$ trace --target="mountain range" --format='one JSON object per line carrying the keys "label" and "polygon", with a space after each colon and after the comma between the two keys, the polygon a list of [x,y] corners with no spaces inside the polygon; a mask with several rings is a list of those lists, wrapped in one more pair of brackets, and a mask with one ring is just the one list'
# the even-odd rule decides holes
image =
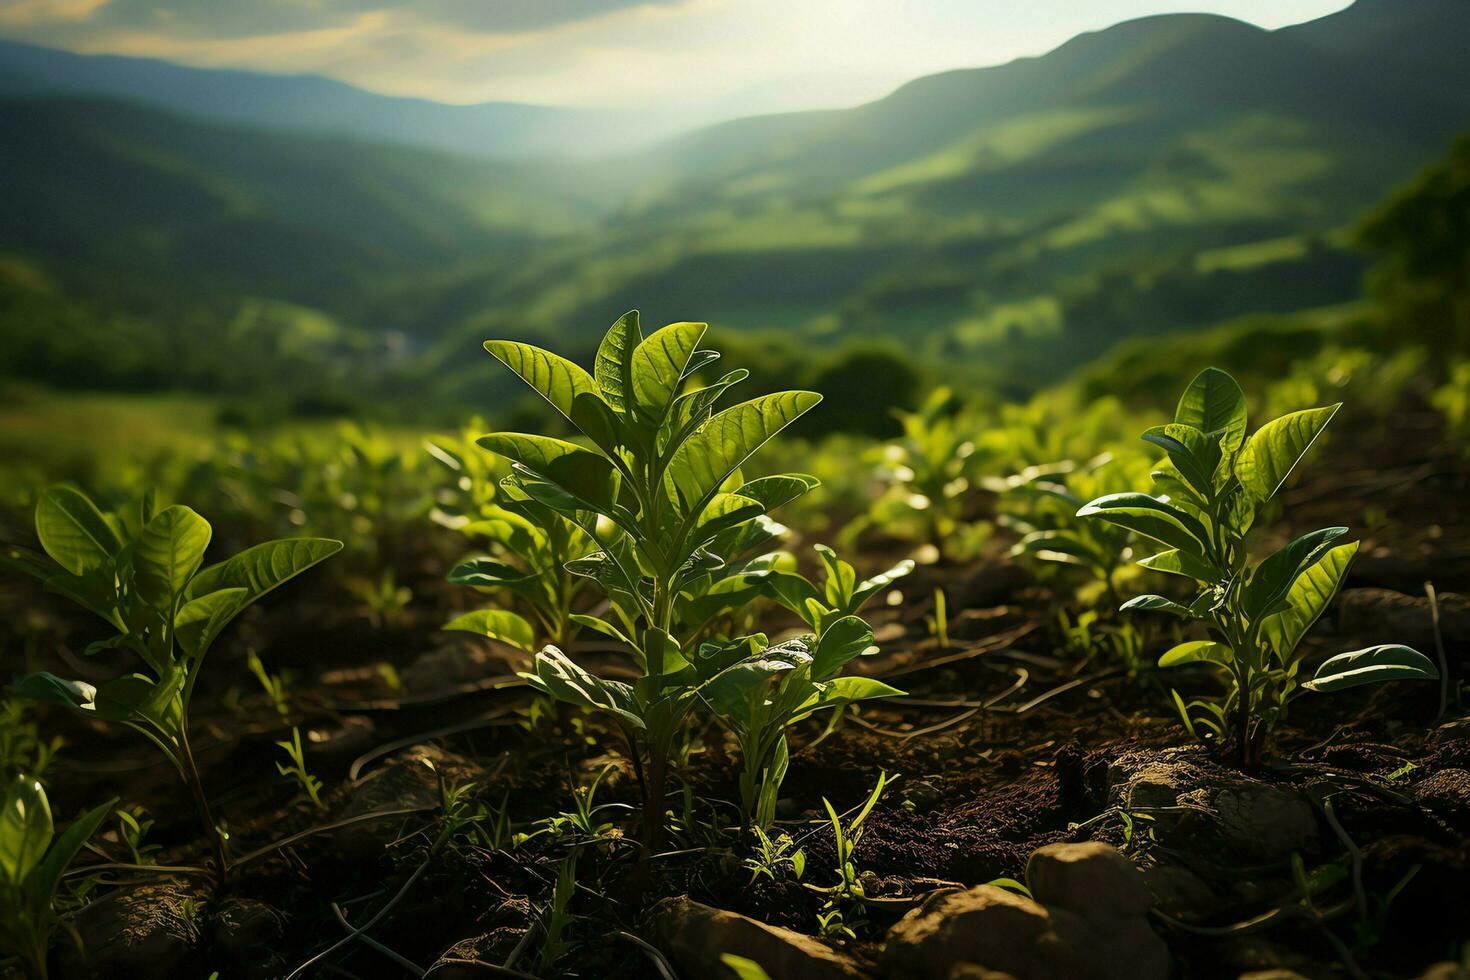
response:
{"label": "mountain range", "polygon": [[[1034,385],[1129,334],[1193,327],[1242,313],[1321,306],[1354,296],[1361,263],[1341,234],[1354,218],[1470,124],[1470,4],[1460,0],[1360,0],[1337,14],[1274,32],[1215,15],[1159,15],[1083,35],[1040,57],[920,78],[867,106],[740,119],[649,142],[654,132],[592,114],[514,105],[458,107],[378,96],[321,78],[281,78],[0,44],[0,182],[0,248],[23,257],[74,295],[147,297],[167,317],[172,293],[221,306],[260,296],[305,305],[362,331],[397,330],[432,364],[451,364],[489,329],[587,344],[623,309],[641,305],[649,322],[698,317],[723,327],[776,330],[814,344],[895,338],[934,363],[971,363],[1000,383]],[[604,125],[625,135],[621,142],[600,139]]]}

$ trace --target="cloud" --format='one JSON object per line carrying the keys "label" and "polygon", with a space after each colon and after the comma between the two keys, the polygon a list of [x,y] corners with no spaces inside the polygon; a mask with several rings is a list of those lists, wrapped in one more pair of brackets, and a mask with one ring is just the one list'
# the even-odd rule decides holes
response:
{"label": "cloud", "polygon": [[677,6],[687,0],[18,0],[32,22],[43,22],[49,15],[73,28],[96,32],[119,31],[200,40],[238,40],[250,37],[339,28],[352,24],[364,14],[388,14],[478,33],[499,34],[531,31],[604,16],[622,10],[644,6]]}
{"label": "cloud", "polygon": [[846,104],[876,97],[912,77],[952,68],[993,64],[1047,50],[1075,34],[1143,14],[1203,8],[1271,25],[1318,16],[1345,5],[1347,0],[1054,0],[926,0],[922,3],[863,0],[0,0],[0,35],[73,50],[156,57],[199,66],[324,74],[376,91],[458,102],[506,100],[565,105],[685,109],[701,107],[707,116]]}

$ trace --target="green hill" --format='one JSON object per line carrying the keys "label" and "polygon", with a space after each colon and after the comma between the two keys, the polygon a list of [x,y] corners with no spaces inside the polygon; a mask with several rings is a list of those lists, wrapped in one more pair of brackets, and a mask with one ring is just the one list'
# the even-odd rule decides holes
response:
{"label": "green hill", "polygon": [[22,253],[68,290],[96,299],[145,297],[166,318],[177,295],[209,298],[214,322],[233,323],[244,300],[279,300],[318,309],[348,332],[399,337],[417,378],[435,371],[434,396],[456,397],[479,376],[473,347],[492,332],[590,348],[611,317],[638,305],[649,323],[698,317],[730,330],[773,331],[820,348],[881,337],[895,340],[916,358],[1020,395],[1131,336],[1201,326],[1252,312],[1288,312],[1339,303],[1356,296],[1362,263],[1344,244],[1344,225],[1437,152],[1470,120],[1470,85],[1457,40],[1470,35],[1470,5],[1456,0],[1362,0],[1340,14],[1274,33],[1209,14],[1153,16],[1081,36],[1040,57],[918,79],[879,101],[852,109],[744,119],[688,134],[651,150],[589,162],[502,164],[327,136],[215,126],[126,104],[33,97],[0,103],[7,194],[0,202],[0,248]]}

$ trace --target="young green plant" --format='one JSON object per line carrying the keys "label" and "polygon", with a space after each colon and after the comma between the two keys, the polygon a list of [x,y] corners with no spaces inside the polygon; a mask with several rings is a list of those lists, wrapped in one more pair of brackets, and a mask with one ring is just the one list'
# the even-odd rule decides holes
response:
{"label": "young green plant", "polygon": [[61,920],[54,903],[63,873],[97,829],[116,799],[87,812],[57,837],[46,793],[39,782],[29,776],[16,776],[0,804],[0,955],[18,958],[30,980],[44,980],[48,976],[47,953],[51,937]]}
{"label": "young green plant", "polygon": [[770,598],[797,615],[810,627],[817,638],[821,637],[828,625],[844,618],[855,616],[877,595],[897,580],[911,573],[916,566],[912,560],[906,559],[881,574],[859,581],[854,566],[839,557],[832,548],[819,543],[813,547],[822,560],[824,577],[820,586],[795,571],[771,569],[761,579]]}
{"label": "young green plant", "polygon": [[1173,422],[1149,429],[1142,438],[1167,452],[1153,476],[1156,495],[1117,493],[1097,498],[1077,512],[1129,530],[1159,543],[1166,549],[1140,562],[1146,568],[1192,580],[1197,588],[1194,598],[1183,604],[1156,594],[1131,598],[1122,608],[1165,612],[1205,626],[1210,638],[1179,644],[1161,657],[1160,667],[1199,662],[1216,665],[1229,684],[1223,702],[1175,700],[1191,732],[1201,726],[1219,739],[1233,726],[1238,759],[1248,767],[1258,761],[1272,727],[1301,689],[1324,692],[1395,679],[1438,679],[1438,670],[1427,657],[1403,645],[1382,645],[1334,656],[1322,664],[1311,681],[1299,682],[1298,644],[1334,597],[1357,550],[1358,543],[1336,543],[1349,529],[1335,526],[1303,534],[1262,560],[1252,562],[1246,539],[1340,405],[1295,412],[1266,423],[1248,437],[1245,395],[1231,375],[1210,367],[1193,380],[1181,398]]}
{"label": "young green plant", "polygon": [[36,510],[36,531],[45,554],[14,548],[7,551],[6,564],[43,582],[47,590],[64,596],[103,619],[115,633],[87,650],[120,649],[132,652],[145,672],[126,674],[95,685],[42,672],[25,677],[15,688],[23,696],[61,703],[87,717],[125,725],[144,736],[165,754],[189,789],[214,851],[217,876],[229,870],[225,841],[213,817],[190,745],[188,723],[190,702],[206,656],[217,636],[242,610],[278,586],[342,549],[339,541],[310,538],[278,540],[251,547],[220,563],[201,567],[212,533],[208,522],[188,507],[177,505],[154,512],[150,496],[128,515],[103,514],[86,495],[61,485],[43,492]]}
{"label": "young green plant", "polygon": [[[773,824],[778,794],[788,767],[789,757],[786,733],[792,726],[819,712],[843,708],[859,701],[896,696],[904,693],[872,678],[839,675],[853,659],[876,652],[871,628],[857,616],[847,616],[827,624],[821,636],[803,635],[772,646],[761,633],[736,642],[732,648],[714,649],[710,644],[701,649],[701,660],[740,662],[743,657],[759,657],[757,669],[718,679],[707,686],[700,695],[735,737],[740,749],[742,766],[738,779],[742,826],[764,831]],[[757,683],[749,683],[748,673],[762,675]]]}
{"label": "young green plant", "polygon": [[559,699],[608,715],[626,738],[644,796],[642,848],[645,858],[663,849],[666,826],[666,786],[670,751],[707,684],[721,677],[755,686],[772,671],[755,655],[732,663],[702,661],[688,638],[675,635],[680,594],[727,563],[724,543],[742,527],[810,490],[817,481],[799,473],[744,480],[739,471],[766,442],[821,401],[816,393],[793,391],[765,395],[716,412],[718,399],[749,373],[735,370],[700,388],[693,379],[719,357],[716,352],[698,349],[707,325],[675,322],[643,338],[635,311],[618,318],[598,347],[593,373],[551,352],[513,341],[487,341],[486,349],[536,391],[585,438],[590,447],[542,435],[505,432],[482,436],[479,445],[511,461],[512,486],[577,526],[597,543],[599,551],[569,563],[566,570],[594,581],[607,595],[618,622],[583,616],[576,620],[624,642],[642,675],[632,684],[596,678],[552,644],[536,654],[532,683]]}

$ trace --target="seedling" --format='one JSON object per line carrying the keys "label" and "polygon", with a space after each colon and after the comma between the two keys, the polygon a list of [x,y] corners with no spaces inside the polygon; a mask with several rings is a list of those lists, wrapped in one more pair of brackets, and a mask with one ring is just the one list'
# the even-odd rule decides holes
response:
{"label": "seedling", "polygon": [[946,596],[942,589],[936,587],[933,596],[933,612],[928,618],[929,631],[935,638],[937,644],[941,649],[949,647],[949,636],[947,606]]}
{"label": "seedling", "polygon": [[833,830],[836,855],[836,871],[840,879],[836,885],[823,888],[806,886],[829,896],[819,916],[819,925],[824,936],[838,935],[856,939],[853,927],[861,923],[861,901],[865,896],[865,890],[855,863],[855,852],[864,832],[866,821],[890,781],[886,772],[882,772],[872,792],[855,816],[845,822],[825,796],[822,801]]}
{"label": "seedling", "polygon": [[567,944],[564,938],[565,929],[575,920],[569,909],[576,890],[576,871],[577,853],[574,849],[560,864],[551,900],[540,916],[543,939],[537,959],[538,974],[543,976],[550,975],[557,962],[567,953]]}
{"label": "seedling", "polygon": [[592,449],[537,434],[497,433],[481,437],[479,445],[511,461],[511,486],[585,531],[601,550],[569,563],[566,570],[594,581],[608,595],[618,623],[582,615],[575,620],[624,642],[643,676],[634,684],[602,680],[584,671],[554,644],[538,652],[530,681],[556,698],[611,716],[627,740],[644,795],[643,854],[647,857],[663,848],[666,825],[666,782],[670,750],[706,685],[718,680],[755,686],[768,674],[757,655],[735,662],[701,663],[687,637],[675,637],[679,595],[725,565],[748,524],[813,488],[815,479],[796,473],[745,481],[739,471],[768,440],[819,402],[818,394],[795,391],[767,395],[715,412],[716,402],[748,373],[729,372],[708,386],[682,390],[719,355],[698,347],[707,325],[677,322],[643,338],[635,312],[615,322],[598,349],[594,374],[553,353],[511,341],[487,341],[486,349],[539,393],[590,442]]}
{"label": "seedling", "polygon": [[771,647],[761,633],[722,648],[709,643],[700,649],[700,660],[714,663],[738,661],[749,654],[757,658],[744,673],[754,673],[755,682],[742,674],[709,684],[701,694],[721,721],[735,736],[741,750],[742,768],[738,779],[742,826],[768,829],[774,820],[777,797],[788,766],[787,729],[820,711],[840,710],[856,702],[899,695],[903,692],[871,678],[838,676],[856,658],[876,652],[871,628],[857,616],[846,616],[828,624],[821,637],[800,636]]}
{"label": "seedling", "polygon": [[87,650],[120,649],[134,653],[147,673],[132,673],[94,685],[44,672],[27,676],[15,689],[24,696],[59,702],[89,717],[122,724],[140,733],[164,753],[189,788],[213,848],[217,875],[228,872],[226,845],[211,812],[189,742],[188,723],[190,701],[207,652],[220,633],[243,609],[286,581],[342,549],[339,541],[309,538],[279,540],[251,547],[224,562],[200,568],[211,537],[210,524],[188,507],[175,505],[155,513],[150,496],[129,516],[104,515],[88,497],[74,489],[62,486],[45,491],[36,508],[36,530],[45,554],[17,548],[7,549],[6,564],[43,582],[48,590],[61,594],[104,620],[117,633]]}
{"label": "seedling", "polygon": [[827,626],[843,618],[856,616],[872,599],[899,579],[911,573],[916,564],[907,558],[881,574],[859,581],[854,566],[843,560],[829,546],[818,544],[813,547],[822,560],[824,577],[820,586],[796,572],[778,569],[770,570],[762,579],[771,598],[801,618],[819,639]]}
{"label": "seedling", "polygon": [[55,833],[47,795],[38,780],[20,775],[13,780],[0,806],[0,953],[19,960],[31,980],[44,980],[48,976],[47,953],[52,935],[61,922],[54,900],[64,871],[95,832],[116,799],[85,813],[58,837]]}
{"label": "seedling", "polygon": [[964,495],[972,488],[975,447],[971,428],[958,417],[959,402],[949,388],[936,388],[917,411],[897,413],[903,428],[902,437],[882,450],[881,465],[891,491],[874,504],[873,522],[884,528],[914,526],[913,536],[930,546],[939,557],[952,558],[969,557],[978,542],[976,529],[964,522]]}
{"label": "seedling", "polygon": [[281,776],[291,779],[299,789],[298,799],[306,801],[318,810],[325,811],[327,807],[320,794],[323,785],[321,780],[310,773],[307,767],[298,727],[292,726],[292,739],[279,741],[275,743],[286,754],[289,764],[277,763],[276,767]]}
{"label": "seedling", "polygon": [[481,634],[532,655],[544,643],[566,647],[579,627],[571,616],[576,598],[587,580],[568,571],[567,564],[596,551],[596,542],[577,524],[520,490],[513,478],[503,482],[498,503],[483,505],[479,518],[462,527],[463,534],[490,544],[493,554],[466,559],[449,572],[449,581],[513,603],[520,612],[498,608],[470,612],[451,621],[444,628]]}
{"label": "seedling", "polygon": [[158,845],[147,842],[147,837],[154,824],[146,809],[140,806],[120,808],[115,811],[118,821],[118,838],[128,849],[132,862],[137,865],[153,864],[153,855],[162,848]]}
{"label": "seedling", "polygon": [[755,852],[744,860],[743,866],[751,872],[751,885],[762,876],[774,881],[789,877],[793,880],[800,880],[805,870],[806,856],[804,850],[796,846],[794,840],[787,834],[780,834],[773,840],[760,826],[753,826],[752,832],[756,838],[757,846]]}
{"label": "seedling", "polygon": [[286,678],[282,675],[271,674],[260,659],[254,649],[247,651],[247,667],[256,678],[278,715],[284,718],[290,714]]}
{"label": "seedling", "polygon": [[1070,461],[1030,467],[1004,480],[987,481],[987,487],[999,493],[1003,511],[997,521],[1023,535],[1011,551],[1012,556],[1025,556],[1041,562],[1079,567],[1091,573],[1102,585],[1114,606],[1119,602],[1116,575],[1132,557],[1129,529],[1077,516],[1086,500],[1126,486],[1126,473],[1106,455],[1079,467]]}
{"label": "seedling", "polygon": [[1131,598],[1122,608],[1166,612],[1206,626],[1211,638],[1178,644],[1159,659],[1162,668],[1187,663],[1211,663],[1224,674],[1228,690],[1222,702],[1174,700],[1187,727],[1220,739],[1233,722],[1238,757],[1248,767],[1260,758],[1268,733],[1300,690],[1327,692],[1394,679],[1436,680],[1440,674],[1431,660],[1404,645],[1381,645],[1335,656],[1323,663],[1311,681],[1298,682],[1297,645],[1336,595],[1359,544],[1335,544],[1349,529],[1335,526],[1303,534],[1260,562],[1251,561],[1246,538],[1340,406],[1295,412],[1265,424],[1247,439],[1246,398],[1232,376],[1211,367],[1197,376],[1184,393],[1172,423],[1149,429],[1142,437],[1168,454],[1152,477],[1157,495],[1117,493],[1097,498],[1077,512],[1135,532],[1167,549],[1140,562],[1144,567],[1194,580],[1199,590],[1189,603],[1178,603],[1158,594]]}

